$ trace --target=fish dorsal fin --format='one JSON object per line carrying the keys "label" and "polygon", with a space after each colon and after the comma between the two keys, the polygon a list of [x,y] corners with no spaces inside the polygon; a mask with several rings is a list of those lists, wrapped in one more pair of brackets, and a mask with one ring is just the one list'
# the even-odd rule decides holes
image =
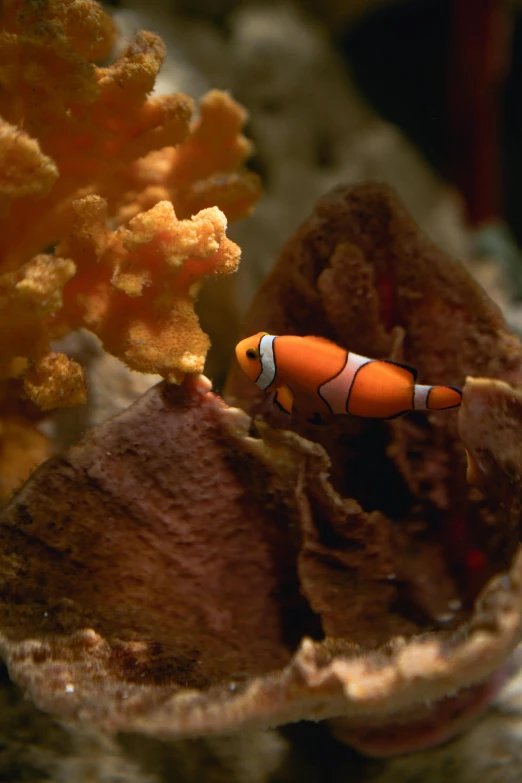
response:
{"label": "fish dorsal fin", "polygon": [[388,359],[384,359],[380,361],[383,361],[387,363],[394,365],[409,372],[413,377],[414,383],[417,378],[417,374],[418,374],[416,369],[406,364],[401,363],[393,360]]}
{"label": "fish dorsal fin", "polygon": [[305,340],[316,342],[325,345],[331,346],[335,346],[338,345],[334,342],[326,338],[317,336],[308,336],[304,338]]}
{"label": "fish dorsal fin", "polygon": [[294,396],[291,390],[288,386],[284,385],[278,388],[275,396],[275,401],[279,408],[285,412],[291,415],[293,407]]}

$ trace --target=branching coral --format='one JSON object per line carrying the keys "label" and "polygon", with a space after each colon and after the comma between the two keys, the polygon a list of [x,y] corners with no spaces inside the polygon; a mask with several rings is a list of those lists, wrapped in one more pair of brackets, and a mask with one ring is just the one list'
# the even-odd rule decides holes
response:
{"label": "branching coral", "polygon": [[2,174],[0,181],[0,217],[4,217],[16,201],[25,197],[38,197],[48,192],[58,177],[58,171],[52,159],[42,154],[38,142],[30,137],[23,131],[0,118],[0,170]]}
{"label": "branching coral", "polygon": [[[449,736],[482,708],[499,682],[498,671],[522,636],[522,562],[517,549],[520,521],[522,403],[519,368],[522,348],[506,329],[498,312],[460,266],[427,243],[388,189],[368,186],[333,191],[289,243],[250,314],[250,331],[264,309],[266,329],[321,332],[366,353],[412,359],[431,381],[462,382],[464,374],[490,374],[497,379],[467,380],[460,413],[413,415],[392,423],[336,420],[323,429],[295,421],[293,432],[257,422],[213,396],[200,379],[187,378],[181,386],[157,385],[125,412],[91,432],[82,443],[40,468],[5,508],[1,517],[0,645],[12,673],[39,705],[66,717],[93,721],[111,729],[137,730],[174,738],[303,719],[333,719],[337,735],[373,754],[408,750]],[[254,411],[258,402],[242,392],[238,377],[229,386]],[[140,264],[127,266],[131,288],[142,284]]]}
{"label": "branching coral", "polygon": [[117,215],[120,220],[127,220],[139,211],[148,208],[157,201],[167,199],[173,202],[179,217],[186,218],[209,205],[217,205],[231,220],[246,216],[259,196],[259,181],[257,176],[250,172],[238,169],[251,152],[251,143],[240,133],[247,117],[245,111],[225,93],[213,89],[201,99],[199,119],[194,123],[190,137],[176,149],[169,147],[153,152],[136,162],[123,173],[126,192],[123,199],[113,196],[109,187],[107,194],[118,204]]}
{"label": "branching coral", "polygon": [[121,227],[112,233],[105,227],[106,205],[100,198],[90,197],[77,202],[77,229],[57,249],[57,254],[74,257],[78,273],[64,289],[64,305],[58,317],[68,329],[85,326],[99,336],[108,350],[121,358],[133,369],[161,374],[170,380],[180,381],[184,373],[201,373],[209,345],[208,338],[201,330],[194,309],[194,300],[203,277],[234,272],[239,261],[239,248],[225,237],[226,219],[217,208],[203,209],[192,220],[178,221],[170,202],[160,202],[150,210],[133,218],[127,228]]}
{"label": "branching coral", "polygon": [[0,276],[1,315],[0,326],[11,337],[0,349],[1,365],[4,377],[12,375],[14,366],[23,374],[20,357],[33,359],[33,369],[24,375],[26,392],[43,410],[84,401],[85,391],[81,369],[66,357],[52,353],[49,341],[83,325],[99,336],[109,351],[122,358],[132,369],[158,373],[172,380],[180,380],[184,372],[202,372],[209,340],[199,327],[193,304],[203,276],[234,272],[239,260],[239,248],[225,237],[226,219],[217,208],[204,209],[191,220],[177,221],[171,202],[162,202],[131,220],[128,227],[111,231],[106,227],[107,205],[100,197],[90,196],[72,203],[76,219],[68,238],[61,243],[53,255],[40,255],[19,270]]}
{"label": "branching coral", "polygon": [[[165,53],[162,41],[151,33],[140,33],[110,66],[98,67],[95,62],[109,57],[116,39],[114,23],[93,0],[51,1],[43,5],[33,0],[7,0],[0,11],[0,292],[2,304],[0,379],[22,378],[24,391],[43,410],[80,403],[85,397],[85,383],[80,365],[51,350],[50,341],[84,325],[100,336],[107,348],[134,369],[157,372],[179,382],[184,372],[200,372],[208,346],[192,306],[203,276],[235,271],[240,251],[225,238],[226,219],[246,216],[259,196],[259,179],[241,168],[251,146],[240,133],[246,114],[227,94],[215,90],[202,99],[200,118],[191,124],[193,104],[185,95],[149,96]],[[113,234],[105,225],[108,220],[121,226]]]}

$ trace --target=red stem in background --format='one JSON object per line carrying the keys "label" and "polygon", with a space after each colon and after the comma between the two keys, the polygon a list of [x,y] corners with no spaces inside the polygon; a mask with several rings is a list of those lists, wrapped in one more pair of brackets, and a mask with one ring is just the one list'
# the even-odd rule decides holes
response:
{"label": "red stem in background", "polygon": [[503,181],[500,150],[501,108],[500,91],[509,65],[511,16],[507,0],[453,0],[453,31],[449,62],[449,85],[450,177],[460,189],[467,203],[469,220],[476,225],[503,215],[501,190]]}

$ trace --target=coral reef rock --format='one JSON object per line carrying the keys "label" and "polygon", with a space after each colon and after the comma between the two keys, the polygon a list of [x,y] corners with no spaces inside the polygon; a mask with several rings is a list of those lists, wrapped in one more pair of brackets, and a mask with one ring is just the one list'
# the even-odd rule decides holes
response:
{"label": "coral reef rock", "polygon": [[[0,530],[2,557],[1,649],[11,675],[40,707],[66,718],[163,737],[196,736],[301,720],[343,717],[338,733],[356,742],[366,724],[365,740],[372,728],[421,718],[426,705],[475,687],[470,701],[474,706],[494,684],[495,675],[521,636],[522,621],[522,558],[516,557],[509,570],[489,582],[466,621],[454,632],[440,630],[420,635],[390,635],[385,645],[357,644],[357,636],[369,639],[369,626],[359,627],[360,614],[353,612],[354,628],[342,638],[323,638],[322,625],[330,623],[326,604],[314,610],[302,597],[313,587],[307,561],[331,562],[338,552],[336,572],[350,574],[350,585],[338,583],[347,605],[371,599],[380,583],[386,602],[391,582],[365,570],[379,539],[359,544],[359,555],[346,562],[356,515],[360,524],[370,518],[352,501],[343,501],[328,483],[328,460],[323,448],[296,435],[259,425],[261,438],[252,436],[250,419],[242,412],[225,406],[200,379],[189,379],[180,387],[159,384],[126,411],[91,432],[84,442],[39,468],[2,513]],[[522,464],[501,457],[518,437],[522,407],[518,393],[502,383],[492,415],[492,430],[483,425],[483,446],[509,486],[519,480]],[[505,407],[503,395],[513,401],[511,441],[498,445],[495,439],[495,411]],[[465,391],[467,427],[484,414],[473,387]],[[360,741],[372,753],[378,748]]]}

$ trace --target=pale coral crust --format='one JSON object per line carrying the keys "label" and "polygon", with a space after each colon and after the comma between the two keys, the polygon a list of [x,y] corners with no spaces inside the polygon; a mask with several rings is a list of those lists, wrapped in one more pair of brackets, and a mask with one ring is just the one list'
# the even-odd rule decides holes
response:
{"label": "pale coral crust", "polygon": [[[508,574],[498,574],[483,591],[468,622],[454,632],[438,632],[411,638],[397,637],[371,652],[345,638],[312,642],[314,615],[300,599],[295,557],[307,536],[305,507],[314,493],[324,494],[327,460],[322,449],[293,434],[262,429],[263,440],[249,436],[250,419],[205,391],[208,386],[187,383],[180,387],[157,386],[127,411],[92,433],[84,443],[42,467],[16,496],[2,515],[1,647],[12,675],[39,706],[62,716],[96,723],[112,730],[132,730],[168,737],[195,736],[306,719],[343,718],[343,731],[363,735],[362,728],[403,721],[425,704],[486,680],[501,665],[522,636],[522,559],[518,553]],[[482,444],[490,457],[484,473],[495,473],[510,487],[519,486],[522,466],[516,447],[522,426],[522,400],[506,385],[482,381],[469,383],[462,415],[466,431],[480,422]],[[510,406],[512,426],[501,444],[496,440],[496,422],[505,416],[506,405]],[[336,514],[340,501],[332,491],[328,514]],[[486,417],[480,403],[491,394]]]}

